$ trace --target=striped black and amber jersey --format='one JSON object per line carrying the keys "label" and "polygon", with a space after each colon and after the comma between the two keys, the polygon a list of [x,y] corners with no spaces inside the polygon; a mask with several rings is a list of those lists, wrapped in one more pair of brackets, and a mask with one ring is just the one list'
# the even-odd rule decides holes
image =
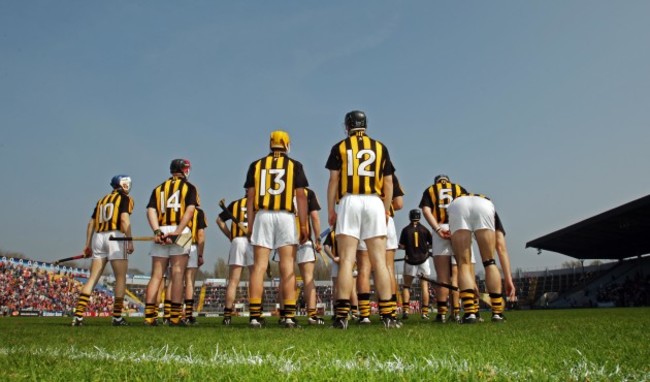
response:
{"label": "striped black and amber jersey", "polygon": [[440,182],[432,185],[426,189],[423,193],[419,206],[421,208],[427,207],[431,208],[433,216],[434,216],[439,224],[447,224],[448,220],[447,207],[454,199],[461,195],[466,195],[468,192],[460,185],[448,182]]}
{"label": "striped black and amber jersey", "polygon": [[377,195],[382,196],[384,176],[392,175],[395,170],[391,162],[388,150],[382,143],[369,137],[362,132],[356,134],[345,139],[336,144],[332,148],[326,164],[327,169],[340,172],[337,196],[337,200],[348,194]]}
{"label": "striped black and amber jersey", "polygon": [[[304,192],[306,196],[307,200],[307,211],[309,215],[314,211],[320,211],[321,207],[317,197],[313,190],[309,188],[304,188]],[[307,237],[312,238],[312,229],[311,224],[308,224],[309,233]],[[296,228],[298,229],[300,226],[299,218],[296,215]],[[294,203],[298,204],[294,199]],[[297,213],[297,208],[296,211]]]}
{"label": "striped black and amber jersey", "polygon": [[[243,198],[239,199],[232,202],[228,205],[227,210],[229,212],[223,211],[219,214],[219,218],[224,222],[226,222],[231,219],[230,215],[234,216],[246,229],[248,227],[247,214],[247,197]],[[230,238],[231,240],[237,237],[245,237],[246,233],[233,221],[230,227],[231,236]]]}
{"label": "striped black and amber jersey", "polygon": [[193,204],[197,208],[200,204],[198,192],[195,186],[188,182],[185,178],[179,177],[171,177],[154,189],[151,195],[147,208],[154,208],[157,212],[159,226],[172,226],[180,223],[187,208]]}
{"label": "striped black and amber jersey", "polygon": [[285,153],[274,152],[252,163],[249,168],[244,186],[245,189],[253,188],[255,197],[253,203],[255,211],[260,210],[282,211],[295,212],[293,199],[295,190],[300,188],[304,188],[309,185],[301,163],[288,157]]}
{"label": "striped black and amber jersey", "polygon": [[405,253],[405,262],[412,265],[418,265],[423,263],[427,260],[429,253],[429,249],[432,244],[432,235],[430,231],[421,224],[414,222],[402,229],[400,237],[399,244],[404,247]]}
{"label": "striped black and amber jersey", "polygon": [[[397,177],[394,173],[393,175],[393,199],[404,196],[405,194]],[[393,205],[391,204],[389,209],[389,213],[391,217],[395,217],[395,211]]]}
{"label": "striped black and amber jersey", "polygon": [[199,230],[205,229],[207,227],[207,223],[204,212],[201,208],[196,208],[193,218],[190,224],[192,233],[192,243],[197,245],[198,241],[198,234]]}
{"label": "striped black and amber jersey", "polygon": [[132,213],[134,205],[132,198],[126,194],[115,189],[113,192],[103,197],[98,201],[92,214],[92,218],[94,222],[94,232],[104,232],[116,230],[122,231],[120,215],[124,213],[130,214]]}

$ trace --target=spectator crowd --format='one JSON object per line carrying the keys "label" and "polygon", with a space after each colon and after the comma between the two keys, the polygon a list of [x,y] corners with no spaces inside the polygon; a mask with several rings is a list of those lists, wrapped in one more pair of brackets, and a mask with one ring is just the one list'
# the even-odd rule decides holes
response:
{"label": "spectator crowd", "polygon": [[[74,308],[82,283],[71,272],[57,273],[34,267],[1,261],[0,266],[0,315],[15,315],[22,311],[55,312],[70,313]],[[92,296],[88,311],[95,316],[105,313],[110,313],[113,302],[113,296],[107,290],[96,290]]]}

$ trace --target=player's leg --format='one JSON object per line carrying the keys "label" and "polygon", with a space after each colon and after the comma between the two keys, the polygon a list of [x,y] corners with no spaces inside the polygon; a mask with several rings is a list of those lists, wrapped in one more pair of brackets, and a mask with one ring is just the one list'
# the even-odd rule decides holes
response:
{"label": "player's leg", "polygon": [[158,294],[165,271],[166,272],[168,265],[168,257],[162,257],[152,256],[152,267],[151,276],[146,288],[145,297],[145,324],[154,326],[157,325],[157,318],[158,314],[157,310]]}
{"label": "player's leg", "polygon": [[262,327],[263,321],[261,320],[262,310],[263,283],[268,263],[271,249],[256,245],[253,249],[254,257],[254,263],[250,272],[249,293],[250,294],[249,301],[250,323],[251,327]]}
{"label": "player's leg", "polygon": [[395,272],[395,264],[394,262],[396,250],[398,249],[398,240],[394,220],[391,216],[387,222],[386,249],[386,266],[389,273],[391,292],[391,301],[393,314],[393,318],[397,319],[397,293],[398,289],[397,284],[397,280]]}
{"label": "player's leg", "polygon": [[407,273],[408,269],[410,265],[405,263],[404,268],[403,278],[402,293],[402,298],[403,310],[402,319],[408,319],[408,315],[410,314],[410,289],[414,278],[409,272]]}
{"label": "player's leg", "polygon": [[234,304],[236,297],[237,289],[240,280],[243,266],[232,264],[229,267],[229,271],[227,287],[226,291],[224,311],[224,316],[223,325],[230,325],[232,317],[234,310]]}
{"label": "player's leg", "polygon": [[472,323],[476,321],[474,302],[474,283],[473,281],[474,275],[471,274],[471,231],[464,229],[454,231],[452,235],[452,241],[458,269],[460,297],[463,307],[465,313],[463,318],[463,322]]}
{"label": "player's leg", "polygon": [[186,324],[193,325],[197,324],[196,318],[194,316],[194,302],[195,304],[194,295],[195,281],[198,269],[198,268],[193,266],[191,267],[187,267],[185,273],[184,302],[185,307],[184,310],[184,319]]}
{"label": "player's leg", "polygon": [[421,279],[420,281],[421,291],[421,297],[422,301],[421,314],[422,319],[428,320],[429,318],[429,308],[430,304],[429,287],[429,283],[425,280]]}
{"label": "player's leg", "polygon": [[[420,279],[421,293],[421,315],[422,319],[429,320],[430,299],[429,288],[429,284],[425,279]],[[418,272],[428,278],[431,276],[431,267],[428,259],[423,264],[418,265]]]}
{"label": "player's leg", "polygon": [[486,280],[486,286],[489,294],[492,307],[493,321],[502,323],[503,319],[502,315],[505,308],[505,304],[502,292],[502,284],[501,275],[494,258],[495,244],[495,236],[494,231],[487,229],[475,230],[475,234],[484,267]]}
{"label": "player's leg", "polygon": [[370,302],[370,288],[371,266],[367,249],[365,249],[365,243],[363,243],[363,250],[357,250],[356,254],[357,276],[356,280],[357,298],[359,309],[359,323],[364,324],[369,324],[371,311]]}
{"label": "player's leg", "polygon": [[171,285],[171,300],[172,304],[171,308],[170,325],[174,326],[181,324],[182,306],[184,294],[184,283],[185,273],[189,257],[187,254],[170,255]]}
{"label": "player's leg", "polygon": [[295,316],[296,312],[296,289],[295,266],[296,245],[287,245],[282,247],[278,248],[278,252],[280,260],[279,265],[280,271],[282,299],[284,313],[286,318],[285,326],[290,327],[296,326]]}
{"label": "player's leg", "polygon": [[73,320],[72,322],[72,326],[83,326],[83,318],[88,306],[92,292],[102,274],[108,260],[106,254],[102,255],[94,255],[91,264],[90,275],[87,281],[83,286],[81,290],[75,307]]}
{"label": "player's leg", "polygon": [[[433,257],[434,266],[436,273],[436,278],[438,282],[449,284],[451,283],[451,255],[438,255]],[[446,322],[449,303],[449,289],[438,286],[436,289],[437,304],[436,305],[437,311],[436,322]]]}
{"label": "player's leg", "polygon": [[341,324],[347,321],[351,306],[349,297],[353,290],[352,286],[355,281],[353,275],[354,268],[356,257],[356,252],[358,244],[358,238],[351,236],[339,234],[336,236],[339,259],[339,270],[337,284],[337,291],[335,308],[336,310],[336,320]]}
{"label": "player's leg", "polygon": [[[449,294],[450,308],[452,309],[452,313],[450,316],[450,320],[453,322],[460,322],[460,294],[459,290],[454,290],[450,291],[445,288]],[[451,260],[451,271],[450,284],[458,287],[458,267],[455,259],[452,255]]]}
{"label": "player's leg", "polygon": [[396,318],[397,310],[397,280],[395,272],[395,267],[394,260],[396,251],[393,249],[387,249],[385,258],[386,262],[386,266],[389,274],[390,287],[391,291],[391,299],[390,297],[393,313],[393,318]]}
{"label": "player's leg", "polygon": [[316,325],[324,324],[324,320],[317,315],[317,306],[316,308],[317,301],[314,275],[315,261],[308,261],[306,262],[299,262],[299,268],[303,281],[303,294],[307,309],[308,321],[309,324]]}
{"label": "player's leg", "polygon": [[350,301],[351,307],[350,311],[351,319],[355,320],[360,318],[359,317],[359,303],[357,289],[357,284],[356,279],[358,276],[358,272],[355,270],[353,273],[354,282],[352,284],[352,290],[350,296]]}
{"label": "player's leg", "polygon": [[124,258],[120,259],[114,259],[110,260],[115,279],[114,292],[114,302],[112,314],[112,324],[115,326],[121,326],[128,325],[126,321],[122,316],[122,313],[124,305],[124,299],[126,287],[126,276],[128,268],[128,260]]}
{"label": "player's leg", "polygon": [[385,253],[386,249],[386,236],[382,236],[365,239],[365,242],[368,249],[368,253],[374,278],[375,288],[377,295],[379,304],[379,312],[383,320],[392,319],[393,311],[393,306],[391,302],[391,282],[389,272],[387,267]]}

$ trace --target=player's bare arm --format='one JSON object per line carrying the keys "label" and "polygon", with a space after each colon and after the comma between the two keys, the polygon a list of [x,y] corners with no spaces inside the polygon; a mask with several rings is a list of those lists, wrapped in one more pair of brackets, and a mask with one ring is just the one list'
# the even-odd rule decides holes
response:
{"label": "player's bare arm", "polygon": [[86,257],[90,257],[92,254],[92,250],[91,245],[92,237],[94,233],[94,219],[91,218],[87,226],[86,235],[86,241],[84,249],[84,253]]}
{"label": "player's bare arm", "polygon": [[[132,237],[131,230],[130,217],[129,213],[125,212],[124,212],[120,214],[120,223],[121,231],[128,237]],[[134,252],[134,248],[133,243],[132,241],[127,241],[126,244],[126,251],[129,255],[130,254]]]}
{"label": "player's bare arm", "polygon": [[328,216],[328,224],[333,227],[336,222],[337,216],[335,208],[338,185],[340,174],[340,170],[330,170],[330,176],[328,184],[327,196]]}
{"label": "player's bare arm", "polygon": [[158,222],[157,211],[155,208],[147,208],[147,219],[151,229],[154,233],[155,237],[154,241],[158,244],[163,244],[164,241],[162,232],[160,231],[160,227]]}
{"label": "player's bare arm", "polygon": [[247,218],[248,226],[247,224],[248,230],[248,238],[250,239],[252,234],[256,212],[254,208],[255,188],[251,187],[247,189],[247,204],[246,202],[247,210]]}
{"label": "player's bare arm", "polygon": [[226,223],[219,217],[216,219],[216,223],[220,229],[223,234],[227,237],[229,241],[233,241],[231,239],[231,233]]}
{"label": "player's bare arm", "polygon": [[322,248],[320,237],[318,233],[321,232],[321,228],[319,215],[318,211],[311,211],[310,214],[310,218],[313,234],[314,232],[314,249],[318,252],[320,252]]}
{"label": "player's bare arm", "polygon": [[204,263],[204,258],[203,258],[205,243],[205,233],[204,229],[200,229],[197,233],[197,245],[198,265],[199,267],[203,265]]}
{"label": "player's bare arm", "polygon": [[298,207],[298,213],[300,228],[300,236],[299,243],[304,244],[309,238],[309,219],[308,215],[307,198],[304,188],[296,188],[296,200]]}
{"label": "player's bare arm", "polygon": [[388,175],[384,177],[383,186],[383,198],[384,206],[386,213],[386,219],[388,222],[388,217],[391,206],[393,199],[393,179],[392,175]]}

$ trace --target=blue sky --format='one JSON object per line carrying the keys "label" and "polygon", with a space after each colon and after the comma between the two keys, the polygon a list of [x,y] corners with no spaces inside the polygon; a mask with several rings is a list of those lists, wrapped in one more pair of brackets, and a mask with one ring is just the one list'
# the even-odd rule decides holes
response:
{"label": "blue sky", "polygon": [[[144,212],[151,190],[168,176],[169,161],[182,156],[193,161],[191,180],[198,186],[208,219],[206,270],[211,270],[218,257],[226,258],[229,245],[215,224],[219,200],[242,197],[247,165],[266,154],[270,131],[285,128],[292,137],[292,156],[304,164],[310,183],[324,206],[328,172],[323,168],[331,146],[343,137],[342,116],[351,109],[363,109],[369,117],[369,135],[387,144],[406,192],[405,210],[396,217],[398,229],[407,224],[408,210],[417,207],[421,194],[437,173],[446,173],[470,190],[490,195],[505,223],[513,268],[538,269],[571,260],[563,255],[523,248],[528,241],[649,193],[650,131],[650,3],[643,1],[481,2],[394,1],[192,2],[150,1],[0,1],[0,160],[4,163],[0,228],[0,250],[20,252],[34,259],[51,260],[80,253],[85,239],[85,227],[97,199],[109,191],[109,179],[118,172],[132,175],[136,208],[132,218],[134,235],[150,235]],[[148,243],[140,243],[130,261],[132,266],[149,271]]]}

